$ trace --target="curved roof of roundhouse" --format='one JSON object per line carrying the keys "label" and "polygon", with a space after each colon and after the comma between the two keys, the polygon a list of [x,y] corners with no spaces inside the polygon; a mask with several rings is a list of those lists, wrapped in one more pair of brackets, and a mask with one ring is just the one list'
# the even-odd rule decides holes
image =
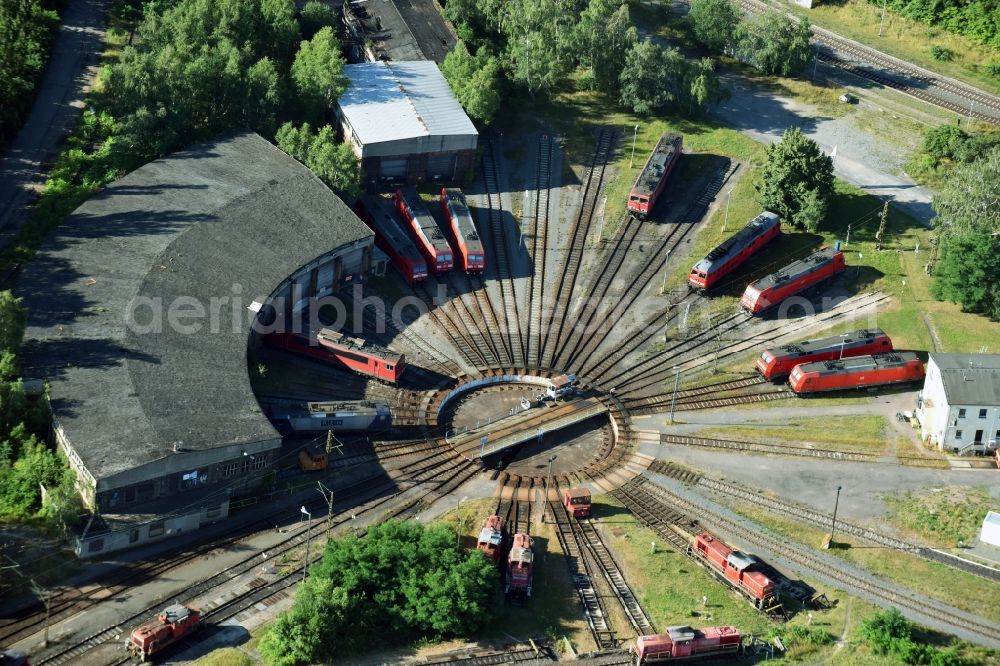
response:
{"label": "curved roof of roundhouse", "polygon": [[[254,133],[240,133],[186,149],[145,165],[104,189],[77,209],[51,235],[20,278],[18,290],[30,311],[22,358],[25,375],[49,380],[54,417],[90,473],[100,479],[167,457],[175,445],[186,452],[279,439],[260,409],[250,386],[246,356],[252,301],[262,301],[300,267],[344,244],[372,236],[351,210],[306,168]],[[191,312],[199,302],[207,313],[198,332],[186,332],[167,325],[169,304]],[[131,308],[137,323],[151,324],[151,304],[162,303],[163,323],[161,332],[146,333],[127,324]],[[212,308],[217,308],[218,327],[210,325]]]}

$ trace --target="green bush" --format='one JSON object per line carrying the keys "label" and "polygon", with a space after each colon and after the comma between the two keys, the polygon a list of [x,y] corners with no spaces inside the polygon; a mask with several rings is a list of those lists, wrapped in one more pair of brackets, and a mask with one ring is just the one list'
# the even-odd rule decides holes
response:
{"label": "green bush", "polygon": [[952,51],[945,47],[934,45],[931,49],[932,58],[937,61],[951,61],[954,55]]}
{"label": "green bush", "polygon": [[882,656],[890,656],[905,664],[936,666],[961,666],[969,661],[962,658],[954,647],[942,650],[917,640],[914,636],[918,627],[908,620],[895,607],[888,610],[876,612],[874,616],[862,623],[860,630],[861,638],[875,654]]}

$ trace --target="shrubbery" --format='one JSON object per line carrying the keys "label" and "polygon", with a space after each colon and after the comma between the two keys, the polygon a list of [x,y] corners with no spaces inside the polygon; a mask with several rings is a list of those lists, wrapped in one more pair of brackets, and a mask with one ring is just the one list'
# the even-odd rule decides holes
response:
{"label": "shrubbery", "polygon": [[919,641],[914,638],[917,627],[903,616],[895,607],[887,611],[880,611],[861,625],[860,636],[876,655],[890,656],[905,664],[936,666],[960,666],[966,663],[954,647],[943,650]]}
{"label": "shrubbery", "polygon": [[444,524],[426,527],[419,523],[393,521],[372,527],[364,537],[329,540],[322,560],[311,568],[310,577],[299,589],[293,606],[274,623],[260,643],[260,653],[271,666],[291,666],[304,663],[329,662],[333,657],[377,646],[384,647],[425,638],[440,638],[472,635],[489,621],[499,593],[497,567],[478,551],[465,552],[457,546],[454,532]]}

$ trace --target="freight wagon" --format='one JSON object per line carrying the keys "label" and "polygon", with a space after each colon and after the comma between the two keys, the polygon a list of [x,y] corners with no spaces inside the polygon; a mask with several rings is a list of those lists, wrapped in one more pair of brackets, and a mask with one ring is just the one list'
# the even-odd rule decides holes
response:
{"label": "freight wagon", "polygon": [[374,233],[377,246],[388,255],[392,264],[410,285],[424,280],[428,277],[427,263],[407,233],[401,220],[398,220],[394,209],[382,196],[366,195],[359,200],[356,209],[359,216]]}
{"label": "freight wagon", "polygon": [[880,329],[864,329],[825,338],[780,346],[772,349],[765,349],[756,362],[756,368],[765,378],[771,380],[786,377],[796,365],[828,360],[889,352],[893,350],[892,340]]}
{"label": "freight wagon", "polygon": [[446,239],[442,230],[422,201],[416,189],[412,188],[399,188],[395,194],[395,202],[398,209],[408,223],[412,238],[415,240],[417,248],[423,256],[429,268],[436,273],[442,273],[451,270],[453,266],[453,252]]}
{"label": "freight wagon", "polygon": [[696,289],[707,290],[716,285],[780,233],[780,219],[775,213],[763,212],[738,231],[709,252],[706,256],[694,265],[689,274],[688,283]]}
{"label": "freight wagon", "polygon": [[845,258],[841,251],[831,248],[824,248],[779,270],[747,286],[739,304],[751,314],[759,315],[788,298],[804,291],[846,270]]}
{"label": "freight wagon", "polygon": [[638,636],[634,650],[635,666],[642,666],[646,664],[685,661],[701,658],[734,656],[742,652],[742,637],[737,627],[725,626],[696,629],[686,626],[676,626],[667,629],[665,634]]}
{"label": "freight wagon", "polygon": [[789,377],[789,384],[794,392],[799,395],[808,395],[813,393],[915,382],[923,380],[925,373],[923,364],[913,352],[890,352],[868,356],[862,356],[797,365],[792,371]]}
{"label": "freight wagon", "polygon": [[268,416],[277,429],[283,433],[314,433],[328,431],[339,432],[380,432],[392,428],[392,415],[388,404],[385,400],[367,401],[356,401],[326,402],[309,402],[304,409],[300,407],[280,407],[270,408]]}
{"label": "freight wagon", "polygon": [[264,336],[264,340],[269,344],[295,352],[305,354],[320,361],[348,368],[359,374],[390,383],[396,383],[405,368],[405,359],[403,355],[375,345],[369,344],[363,339],[346,336],[336,331],[323,328],[315,335],[300,333],[272,333]]}
{"label": "freight wagon", "polygon": [[441,193],[442,212],[450,228],[455,252],[456,262],[467,273],[478,273],[485,270],[485,262],[484,247],[480,238],[464,195],[460,189],[442,188]]}
{"label": "freight wagon", "polygon": [[178,604],[174,604],[168,607],[158,615],[157,619],[134,630],[126,644],[126,650],[132,657],[145,661],[159,654],[178,641],[202,628],[201,615],[199,610]]}
{"label": "freight wagon", "polygon": [[664,189],[670,173],[681,155],[683,138],[680,134],[664,133],[659,139],[651,155],[648,159],[634,184],[629,196],[628,205],[629,212],[641,219],[645,218],[652,210]]}
{"label": "freight wagon", "polygon": [[574,517],[580,519],[589,517],[591,510],[591,494],[589,490],[585,488],[568,488],[562,490],[562,497],[564,506],[568,513]]}

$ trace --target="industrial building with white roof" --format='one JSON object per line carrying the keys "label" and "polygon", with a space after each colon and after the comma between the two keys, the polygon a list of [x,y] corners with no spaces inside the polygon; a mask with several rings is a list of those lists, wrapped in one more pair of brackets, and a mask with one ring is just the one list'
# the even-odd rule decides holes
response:
{"label": "industrial building with white roof", "polygon": [[405,183],[415,185],[429,180],[445,182],[459,179],[473,169],[479,133],[458,102],[436,64],[430,61],[376,62],[346,65],[345,72],[350,84],[338,102],[337,118],[344,137],[360,160],[365,185],[371,192],[388,183]]}

